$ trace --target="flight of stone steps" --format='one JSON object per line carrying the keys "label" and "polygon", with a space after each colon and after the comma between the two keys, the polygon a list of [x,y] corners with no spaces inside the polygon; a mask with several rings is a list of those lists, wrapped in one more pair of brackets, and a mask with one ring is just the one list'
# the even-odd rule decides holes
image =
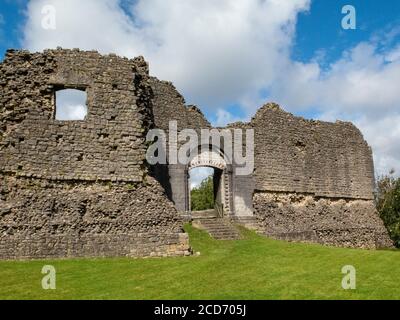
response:
{"label": "flight of stone steps", "polygon": [[236,227],[227,219],[221,218],[217,216],[216,210],[208,210],[206,211],[192,212],[193,224],[195,226],[205,230],[216,240],[236,240],[241,239],[240,233]]}

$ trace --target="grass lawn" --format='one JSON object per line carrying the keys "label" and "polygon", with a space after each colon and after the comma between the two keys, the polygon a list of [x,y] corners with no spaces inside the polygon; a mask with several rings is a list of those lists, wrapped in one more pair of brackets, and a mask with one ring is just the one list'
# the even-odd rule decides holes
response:
{"label": "grass lawn", "polygon": [[[400,251],[370,251],[327,247],[316,245],[288,243],[265,238],[243,229],[245,240],[235,241],[214,241],[207,234],[188,225],[186,229],[190,235],[191,243],[195,251],[201,251],[201,256],[175,258],[137,259],[120,258],[112,259],[79,259],[48,261],[10,262],[0,262],[0,299],[240,299],[400,299]],[[41,285],[41,269],[44,264],[53,265],[57,271],[57,290],[42,290]],[[357,290],[343,290],[341,286],[342,277],[341,268],[346,265],[353,265],[357,271]]]}

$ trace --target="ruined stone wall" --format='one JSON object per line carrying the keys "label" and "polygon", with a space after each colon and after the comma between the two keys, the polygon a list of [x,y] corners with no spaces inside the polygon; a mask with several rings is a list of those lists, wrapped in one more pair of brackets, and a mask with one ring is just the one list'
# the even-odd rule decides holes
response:
{"label": "ruined stone wall", "polygon": [[377,215],[373,201],[357,199],[344,199],[318,198],[311,195],[296,193],[256,192],[254,196],[254,204],[259,226],[266,235],[282,240],[312,242],[336,246],[366,248],[371,249],[393,246],[381,219]]}
{"label": "ruined stone wall", "polygon": [[[26,52],[9,52],[0,67],[0,84],[1,88],[0,103],[1,108],[0,133],[3,137],[0,143],[0,170],[20,176],[64,180],[78,179],[91,181],[104,180],[138,182],[142,181],[144,172],[145,146],[144,141],[146,132],[151,120],[151,110],[148,106],[151,96],[151,89],[145,80],[147,76],[141,69],[144,62],[120,58],[116,56],[102,56],[95,52],[86,52],[57,50],[39,54],[30,54]],[[55,110],[55,91],[62,88],[81,88],[87,92],[88,115],[85,121],[58,121],[54,120]]]}
{"label": "ruined stone wall", "polygon": [[340,122],[334,123],[307,120],[291,115],[273,104],[265,106],[258,111],[251,123],[255,130],[255,145],[256,189],[281,192],[289,192],[310,193],[322,197],[361,199],[373,199],[373,192],[374,178],[372,152],[359,130],[351,123]]}
{"label": "ruined stone wall", "polygon": [[[129,255],[136,256],[189,254],[188,240],[182,229],[182,220],[158,183],[147,176],[145,137],[149,128],[154,124],[151,101],[153,95],[149,82],[147,63],[141,58],[130,60],[112,55],[102,56],[96,52],[82,52],[78,50],[49,50],[42,53],[31,54],[24,51],[9,51],[0,69],[0,259],[87,256],[108,256]],[[55,121],[55,90],[73,87],[87,92],[88,115],[84,121]]]}
{"label": "ruined stone wall", "polygon": [[372,248],[393,246],[375,208],[373,193],[374,180],[372,152],[359,130],[350,123],[339,122],[333,123],[305,120],[285,112],[275,104],[268,104],[259,110],[249,125],[255,129],[255,171],[254,175],[255,187],[253,199],[258,224],[265,234],[281,239],[299,241],[308,241],[340,246]]}
{"label": "ruined stone wall", "polygon": [[152,77],[150,82],[154,95],[152,102],[153,108],[155,127],[162,129],[167,132],[169,128],[169,121],[173,120],[177,121],[178,127],[178,131],[185,129],[193,129],[198,130],[202,128],[211,128],[210,123],[205,118],[199,108],[191,105],[187,106],[183,97],[176,89],[171,82],[162,81]]}
{"label": "ruined stone wall", "polygon": [[158,183],[151,178],[146,178],[146,184],[124,184],[55,181],[7,176],[2,176],[0,183],[0,259],[24,259],[111,256],[165,256],[189,254],[188,235],[182,232],[182,223],[173,205],[165,196],[164,191]]}

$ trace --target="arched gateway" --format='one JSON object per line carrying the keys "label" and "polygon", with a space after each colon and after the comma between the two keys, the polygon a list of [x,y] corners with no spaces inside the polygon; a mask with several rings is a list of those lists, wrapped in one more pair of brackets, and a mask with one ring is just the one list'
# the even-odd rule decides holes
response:
{"label": "arched gateway", "polygon": [[187,186],[185,202],[186,212],[191,215],[190,187],[188,181],[190,177],[190,170],[201,167],[208,167],[214,169],[213,182],[214,180],[214,196],[215,208],[221,216],[233,216],[233,203],[232,180],[232,170],[222,151],[213,149],[212,150],[200,151],[200,153],[193,157],[187,166],[185,178],[187,180],[185,184]]}

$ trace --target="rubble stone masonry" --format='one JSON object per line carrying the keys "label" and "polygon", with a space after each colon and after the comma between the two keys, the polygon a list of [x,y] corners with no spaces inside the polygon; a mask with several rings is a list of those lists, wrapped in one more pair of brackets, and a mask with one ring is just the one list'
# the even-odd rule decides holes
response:
{"label": "rubble stone masonry", "polygon": [[[95,52],[84,52],[77,50],[50,50],[40,53],[9,50],[0,67],[0,259],[93,256],[160,256],[189,254],[188,236],[182,230],[183,221],[157,181],[148,176],[145,154],[146,150],[145,137],[148,129],[154,124],[151,105],[152,93],[149,81],[147,64],[141,57],[131,60],[111,55],[103,56]],[[55,121],[55,91],[67,88],[86,90],[88,114],[84,121]]]}
{"label": "rubble stone masonry", "polygon": [[391,247],[393,244],[376,210],[374,200],[374,176],[372,152],[359,130],[351,123],[339,121],[335,123],[307,120],[292,115],[282,110],[278,105],[271,103],[260,109],[249,125],[255,129],[255,190],[253,198],[256,218],[261,229],[267,235],[280,239],[298,241],[315,242],[330,245],[350,247],[371,248]]}

